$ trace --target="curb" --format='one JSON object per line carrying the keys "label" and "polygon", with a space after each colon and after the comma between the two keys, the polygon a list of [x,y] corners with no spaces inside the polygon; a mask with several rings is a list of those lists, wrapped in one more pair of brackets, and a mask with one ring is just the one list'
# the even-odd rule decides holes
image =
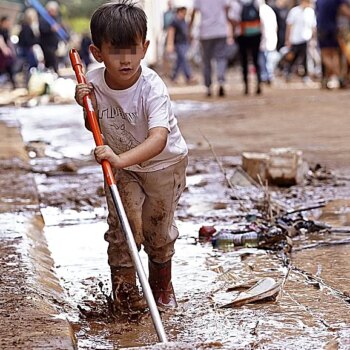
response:
{"label": "curb", "polygon": [[28,157],[18,125],[11,125],[0,121],[0,288],[0,321],[2,325],[0,331],[0,349],[77,349],[77,343],[73,330],[64,314],[64,292],[54,271],[54,263],[43,232],[44,222],[40,211],[38,194],[33,175],[30,171]]}

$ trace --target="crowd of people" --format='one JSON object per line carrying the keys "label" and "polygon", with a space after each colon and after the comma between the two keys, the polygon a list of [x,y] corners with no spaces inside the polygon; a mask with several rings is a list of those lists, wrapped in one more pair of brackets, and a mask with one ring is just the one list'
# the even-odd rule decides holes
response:
{"label": "crowd of people", "polygon": [[[214,6],[212,0],[193,0],[191,7],[174,5],[180,3],[173,0],[168,0],[168,8],[163,17],[164,40],[163,47],[165,65],[171,63],[169,77],[172,83],[176,84],[182,74],[186,84],[204,83],[208,97],[213,95],[213,83],[218,86],[216,94],[221,97],[226,95],[225,82],[229,67],[238,61],[242,72],[243,94],[249,94],[251,80],[249,74],[255,73],[254,93],[261,94],[264,84],[272,84],[278,74],[287,82],[296,76],[306,83],[312,80],[319,81],[322,88],[328,88],[334,85],[343,88],[348,86],[350,58],[347,53],[348,37],[350,30],[350,0],[216,0]],[[8,16],[1,16],[0,21],[0,82],[7,81],[15,88],[18,84],[15,73],[23,72],[24,83],[28,84],[31,72],[39,67],[58,73],[60,60],[65,60],[58,52],[62,41],[58,33],[63,28],[61,20],[59,4],[55,1],[47,1],[46,9],[54,24],[50,23],[32,8],[27,8],[23,13],[19,22],[18,42],[14,44],[10,39],[10,31],[11,23]],[[89,47],[91,43],[90,33],[83,33],[80,43],[80,52],[85,66],[92,62]],[[201,79],[194,75],[194,69],[200,68],[202,75]]]}
{"label": "crowd of people", "polygon": [[[165,29],[170,35],[166,35],[167,47],[176,47],[181,36],[182,43],[186,43],[186,53],[194,40],[194,26],[196,14],[200,13],[198,40],[199,40],[204,85],[207,87],[207,97],[212,96],[212,64],[216,61],[216,82],[219,87],[217,92],[218,96],[225,96],[225,78],[230,60],[230,55],[237,52],[242,72],[243,94],[249,94],[249,72],[254,71],[256,75],[255,93],[259,95],[262,91],[262,83],[271,84],[278,72],[288,83],[293,76],[299,76],[306,84],[312,80],[321,81],[321,88],[329,88],[335,80],[338,87],[343,88],[347,86],[350,60],[346,53],[347,38],[350,28],[350,2],[346,0],[301,0],[297,1],[287,0],[217,0],[214,7],[211,0],[194,0],[192,9],[181,8],[182,13],[191,12],[187,27],[185,17],[181,28],[176,23],[176,13],[180,8],[171,8],[173,2],[169,1],[169,8],[166,13],[168,19],[171,9],[174,15],[174,21],[169,23]],[[175,81],[179,71],[179,67],[183,67],[184,73],[188,82],[190,67],[183,53],[176,50],[177,56],[171,78]],[[254,66],[254,70],[248,70],[250,63]],[[182,37],[188,32],[187,41]],[[182,28],[186,28],[186,33]]]}
{"label": "crowd of people", "polygon": [[13,27],[9,16],[5,15],[0,18],[0,77],[1,81],[9,81],[15,89],[19,85],[16,79],[17,73],[22,72],[24,77],[24,85],[27,85],[31,74],[34,69],[48,70],[58,74],[59,62],[61,58],[59,51],[60,43],[63,43],[62,39],[59,34],[60,30],[66,32],[61,22],[60,7],[57,1],[48,1],[45,6],[46,16],[39,15],[36,9],[31,7],[26,8],[20,16],[18,21],[17,40],[11,41],[11,26]]}

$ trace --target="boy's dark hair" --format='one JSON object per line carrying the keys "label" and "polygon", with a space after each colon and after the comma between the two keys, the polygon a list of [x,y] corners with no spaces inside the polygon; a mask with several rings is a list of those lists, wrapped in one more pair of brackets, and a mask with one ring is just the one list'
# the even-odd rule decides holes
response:
{"label": "boy's dark hair", "polygon": [[119,48],[128,47],[131,45],[136,45],[138,40],[142,39],[143,44],[145,42],[147,33],[147,17],[144,11],[139,7],[135,5],[134,1],[130,0],[121,0],[107,3],[102,5],[93,13],[90,24],[91,36],[94,45],[100,49],[103,42],[109,43],[114,46]]}

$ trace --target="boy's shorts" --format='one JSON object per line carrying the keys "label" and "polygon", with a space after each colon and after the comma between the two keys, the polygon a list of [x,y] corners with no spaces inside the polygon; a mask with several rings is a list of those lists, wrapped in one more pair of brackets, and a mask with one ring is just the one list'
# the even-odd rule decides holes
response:
{"label": "boy's shorts", "polygon": [[[179,234],[174,219],[174,214],[180,197],[186,185],[186,169],[188,162],[187,156],[179,162],[162,170],[147,173],[133,172],[122,169],[114,170],[118,189],[132,231],[134,235],[135,241],[140,250],[141,244],[151,260],[158,263],[163,263],[171,259],[174,253],[174,244]],[[110,266],[117,267],[131,267],[133,264],[126,240],[119,221],[108,187],[105,184],[108,208],[108,221],[109,228],[105,234],[105,240],[109,242],[108,251],[108,262]]]}

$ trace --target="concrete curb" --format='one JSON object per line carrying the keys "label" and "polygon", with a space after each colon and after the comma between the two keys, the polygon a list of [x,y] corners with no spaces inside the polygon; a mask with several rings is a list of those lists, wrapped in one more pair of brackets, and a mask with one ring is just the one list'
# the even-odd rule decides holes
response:
{"label": "concrete curb", "polygon": [[54,271],[54,263],[43,232],[44,222],[40,212],[39,201],[33,174],[31,172],[25,147],[18,126],[6,124],[0,121],[0,287],[0,321],[2,325],[0,332],[0,349],[77,349],[76,339],[72,328],[64,315],[64,292]]}

